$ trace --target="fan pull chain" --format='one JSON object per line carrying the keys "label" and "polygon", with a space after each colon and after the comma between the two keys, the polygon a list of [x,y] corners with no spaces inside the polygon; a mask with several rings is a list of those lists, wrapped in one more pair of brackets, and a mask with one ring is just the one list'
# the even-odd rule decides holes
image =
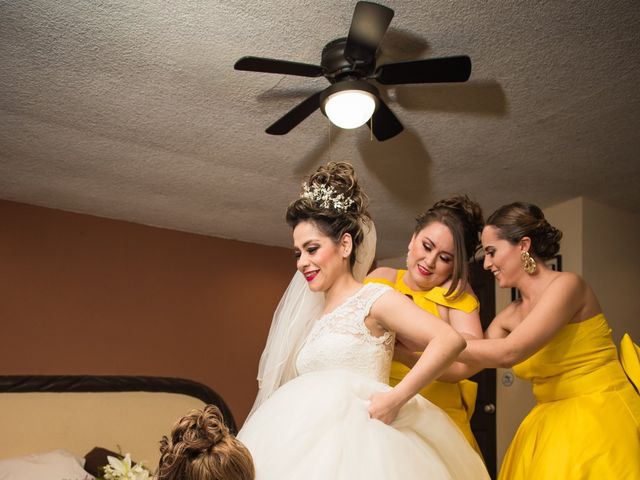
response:
{"label": "fan pull chain", "polygon": [[374,141],[373,140],[373,114],[370,118],[370,142]]}
{"label": "fan pull chain", "polygon": [[332,142],[331,133],[332,129],[331,126],[332,124],[329,120],[328,124],[329,136],[329,161],[331,161],[333,160],[332,149]]}

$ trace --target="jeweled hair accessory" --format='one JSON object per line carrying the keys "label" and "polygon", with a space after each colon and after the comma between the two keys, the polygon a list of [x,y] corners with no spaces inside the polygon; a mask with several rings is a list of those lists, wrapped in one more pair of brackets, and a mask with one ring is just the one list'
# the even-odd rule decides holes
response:
{"label": "jeweled hair accessory", "polygon": [[303,185],[303,192],[301,195],[302,198],[306,198],[311,200],[319,206],[323,208],[332,210],[343,213],[347,211],[348,209],[354,202],[351,198],[347,198],[342,194],[338,194],[332,186],[322,185],[315,183],[313,183],[310,188],[306,182]]}

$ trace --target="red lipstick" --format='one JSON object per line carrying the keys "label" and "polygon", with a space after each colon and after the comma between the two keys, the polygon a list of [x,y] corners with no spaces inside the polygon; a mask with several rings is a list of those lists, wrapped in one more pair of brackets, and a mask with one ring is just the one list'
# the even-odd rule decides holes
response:
{"label": "red lipstick", "polygon": [[304,275],[306,279],[308,283],[309,282],[310,282],[316,277],[319,272],[316,270],[317,271],[305,272]]}
{"label": "red lipstick", "polygon": [[420,274],[421,274],[424,276],[428,276],[432,274],[431,272],[422,266],[421,265],[417,265],[417,268]]}

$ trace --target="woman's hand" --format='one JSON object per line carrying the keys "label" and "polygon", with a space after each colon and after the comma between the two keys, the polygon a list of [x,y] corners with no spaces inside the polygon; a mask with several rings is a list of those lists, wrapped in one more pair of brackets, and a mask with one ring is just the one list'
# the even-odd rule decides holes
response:
{"label": "woman's hand", "polygon": [[374,394],[370,399],[370,403],[368,411],[370,416],[370,418],[379,420],[386,424],[391,424],[395,419],[404,403],[398,399],[393,390],[388,392]]}

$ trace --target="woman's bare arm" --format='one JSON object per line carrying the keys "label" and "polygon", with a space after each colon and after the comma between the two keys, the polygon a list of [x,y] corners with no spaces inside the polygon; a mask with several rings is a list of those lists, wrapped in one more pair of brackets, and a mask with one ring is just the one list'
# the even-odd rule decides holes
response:
{"label": "woman's bare arm", "polygon": [[373,306],[370,315],[382,328],[392,331],[422,347],[423,351],[411,370],[390,392],[374,396],[370,408],[370,415],[387,423],[393,421],[400,407],[416,394],[426,385],[438,377],[455,359],[465,345],[464,339],[450,326],[445,322],[419,308],[409,299],[395,291],[391,291],[384,294]]}
{"label": "woman's bare arm", "polygon": [[574,274],[562,273],[552,280],[535,305],[522,321],[512,331],[505,335],[504,324],[497,324],[487,330],[487,339],[481,340],[470,340],[465,351],[459,357],[460,361],[478,368],[493,368],[498,367],[509,368],[530,356],[549,342],[554,335],[576,315],[583,305],[586,285],[580,277]]}

